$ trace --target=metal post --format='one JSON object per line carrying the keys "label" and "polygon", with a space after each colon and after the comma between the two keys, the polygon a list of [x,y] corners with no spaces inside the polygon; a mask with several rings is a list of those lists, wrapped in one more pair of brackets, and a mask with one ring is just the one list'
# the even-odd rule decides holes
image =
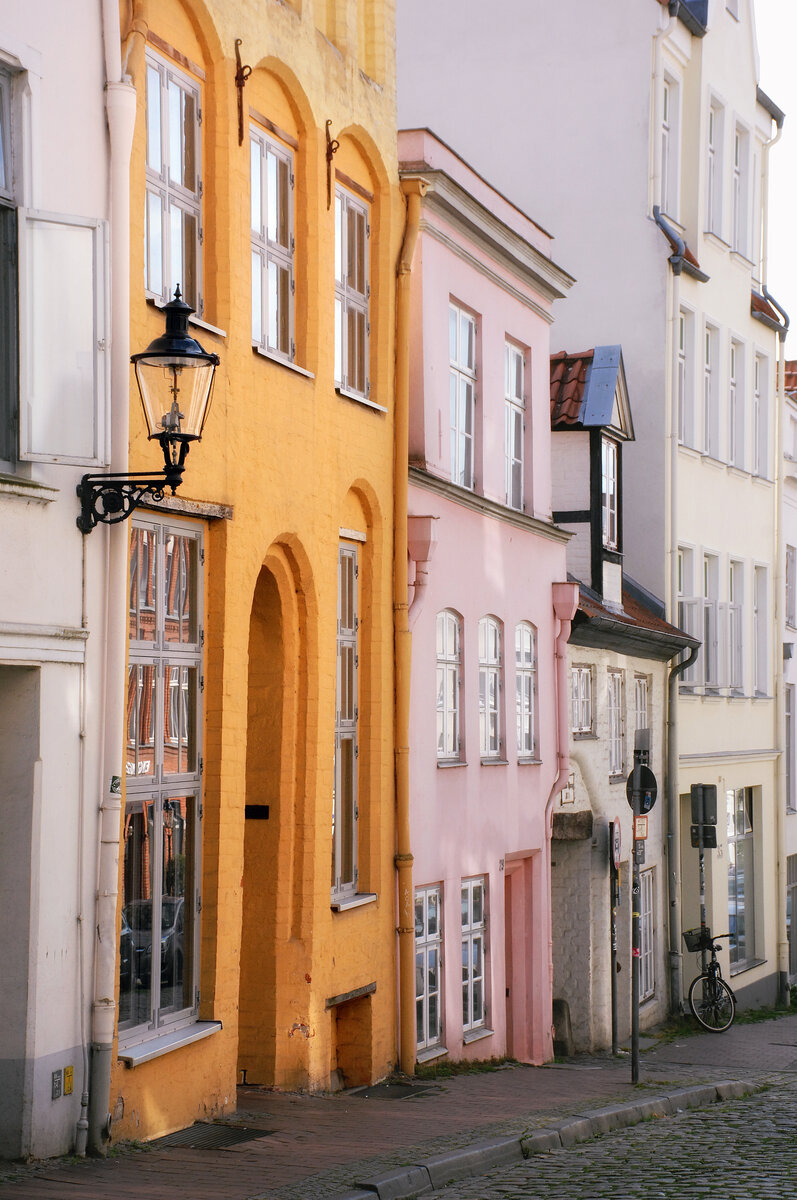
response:
{"label": "metal post", "polygon": [[698,830],[699,870],[699,892],[700,914],[701,944],[701,974],[705,974],[707,967],[706,924],[704,845],[704,828],[702,820]]}
{"label": "metal post", "polygon": [[[644,847],[644,843],[640,843],[634,837],[633,848],[632,917],[632,993],[631,1001],[632,1031],[631,1081],[635,1085],[639,1079],[639,1002],[640,982],[639,975],[641,951],[640,922],[641,889],[639,863],[639,846]],[[640,798],[639,789],[635,788],[633,794],[633,808],[634,830],[636,832],[636,819],[640,814]]]}
{"label": "metal post", "polygon": [[610,858],[610,944],[611,948],[610,959],[610,975],[612,1054],[616,1056],[619,1052],[618,1019],[617,957],[618,872]]}

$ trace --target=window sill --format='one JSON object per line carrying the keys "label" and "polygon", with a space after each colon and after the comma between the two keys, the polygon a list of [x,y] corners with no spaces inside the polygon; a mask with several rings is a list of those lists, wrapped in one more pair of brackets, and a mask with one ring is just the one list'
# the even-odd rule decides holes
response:
{"label": "window sill", "polygon": [[714,455],[707,451],[702,451],[700,454],[702,462],[716,470],[723,470],[726,464],[724,463]]}
{"label": "window sill", "polygon": [[731,249],[730,243],[726,241],[717,233],[713,229],[704,230],[704,238],[715,244],[719,248],[725,251],[730,251]]}
{"label": "window sill", "polygon": [[573,731],[573,736],[575,740],[579,741],[592,740],[597,741],[599,736],[592,730],[582,730],[580,731]]}
{"label": "window sill", "polygon": [[425,1063],[444,1056],[448,1054],[447,1048],[442,1046],[434,1046],[436,1047],[427,1048],[421,1051],[416,1054],[416,1061],[419,1063]]}
{"label": "window sill", "polygon": [[159,1035],[149,1040],[118,1049],[117,1057],[131,1069],[182,1047],[211,1036],[222,1029],[222,1023],[218,1021],[198,1021],[189,1026]]}
{"label": "window sill", "polygon": [[701,456],[701,451],[696,447],[684,442],[679,442],[678,447],[680,451],[684,452],[687,456],[698,460]]}
{"label": "window sill", "polygon": [[729,969],[731,976],[737,976],[765,964],[767,960],[763,958],[754,957],[746,960],[740,963],[731,964]]}
{"label": "window sill", "polygon": [[754,269],[754,265],[745,252],[734,247],[731,251],[731,257],[732,261],[736,262],[739,266],[751,271]]}
{"label": "window sill", "polygon": [[333,911],[343,911],[367,905],[375,902],[378,898],[377,893],[357,893],[349,898],[337,900],[331,899],[330,906]]}
{"label": "window sill", "polygon": [[537,765],[542,765],[542,761],[540,758],[532,757],[519,757],[517,761],[518,766]]}
{"label": "window sill", "polygon": [[45,504],[54,501],[59,493],[59,489],[43,485],[37,482],[23,478],[2,473],[0,477],[0,496],[14,496],[26,500]]}
{"label": "window sill", "polygon": [[773,481],[767,476],[756,473],[752,473],[752,480],[755,485],[766,486],[772,486]]}
{"label": "window sill", "polygon": [[361,395],[349,391],[337,385],[336,384],[335,390],[338,395],[342,397],[353,401],[359,404],[381,413],[387,413],[389,409],[380,405]]}
{"label": "window sill", "polygon": [[627,781],[627,777],[625,773],[621,772],[609,776],[609,785],[625,784]]}
{"label": "window sill", "polygon": [[494,1031],[483,1026],[475,1029],[471,1029],[463,1032],[463,1044],[467,1045],[485,1038],[493,1036]]}
{"label": "window sill", "polygon": [[464,767],[468,765],[466,760],[456,759],[458,760],[437,760],[437,769],[446,769]]}
{"label": "window sill", "polygon": [[494,766],[509,766],[508,760],[501,759],[493,757],[488,758],[481,758],[480,761],[481,766],[489,767]]}
{"label": "window sill", "polygon": [[313,380],[316,376],[308,370],[287,359],[266,350],[256,344],[252,344],[253,353],[305,377]]}
{"label": "window sill", "polygon": [[729,475],[739,478],[746,479],[750,477],[750,472],[746,470],[743,466],[733,463],[728,463],[728,471]]}

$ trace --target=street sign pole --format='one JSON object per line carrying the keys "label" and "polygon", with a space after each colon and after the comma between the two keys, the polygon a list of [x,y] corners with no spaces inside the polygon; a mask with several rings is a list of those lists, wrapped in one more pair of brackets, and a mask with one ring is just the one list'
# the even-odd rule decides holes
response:
{"label": "street sign pole", "polygon": [[[631,1082],[637,1084],[639,1077],[639,972],[641,952],[640,935],[640,879],[638,842],[635,836],[633,846],[632,911],[632,1037]],[[635,787],[633,793],[633,809],[634,827],[636,833],[636,819],[640,814],[640,795],[639,788]],[[641,848],[644,852],[644,842]]]}
{"label": "street sign pole", "polygon": [[631,1010],[632,1026],[631,1083],[636,1084],[639,1080],[639,1009],[641,942],[641,891],[640,866],[645,860],[645,839],[647,835],[647,815],[655,803],[657,792],[657,781],[649,766],[650,738],[649,729],[638,729],[635,734],[634,767],[627,780],[626,794],[633,813],[632,930]]}
{"label": "street sign pole", "polygon": [[609,824],[610,935],[610,984],[612,1055],[619,1055],[618,1014],[617,959],[617,913],[619,905],[620,828],[619,817]]}
{"label": "street sign pole", "polygon": [[692,846],[698,848],[699,874],[699,895],[701,942],[701,971],[705,975],[707,963],[707,940],[705,874],[705,848],[715,848],[717,844],[716,832],[717,816],[717,792],[716,785],[693,784],[691,788],[692,823]]}

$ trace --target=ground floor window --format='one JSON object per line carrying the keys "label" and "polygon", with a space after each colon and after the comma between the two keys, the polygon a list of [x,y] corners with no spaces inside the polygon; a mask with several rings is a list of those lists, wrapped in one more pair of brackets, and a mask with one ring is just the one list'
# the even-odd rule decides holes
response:
{"label": "ground floor window", "polygon": [[754,834],[753,787],[743,787],[726,791],[728,859],[728,899],[731,964],[741,964],[755,957],[754,910]]}
{"label": "ground floor window", "polygon": [[787,894],[786,898],[787,932],[789,947],[789,975],[792,980],[797,979],[797,854],[787,856]]}
{"label": "ground floor window", "polygon": [[119,1031],[125,1041],[195,1018],[198,1006],[199,886],[202,805],[201,800],[202,585],[203,553],[201,527],[194,525],[169,525],[154,518],[135,519],[131,533],[129,591],[129,656],[126,733],[126,794],[123,841],[123,899],[119,954]]}
{"label": "ground floor window", "polygon": [[416,1036],[418,1051],[440,1044],[442,1033],[441,990],[441,891],[439,886],[416,889],[415,898],[416,997]]}
{"label": "ground floor window", "polygon": [[485,986],[485,883],[483,876],[473,879],[463,880],[461,888],[461,933],[463,1030],[467,1031],[484,1025],[486,1013]]}
{"label": "ground floor window", "polygon": [[653,996],[655,989],[654,956],[654,868],[640,872],[640,961],[639,994],[640,1001],[646,1000]]}

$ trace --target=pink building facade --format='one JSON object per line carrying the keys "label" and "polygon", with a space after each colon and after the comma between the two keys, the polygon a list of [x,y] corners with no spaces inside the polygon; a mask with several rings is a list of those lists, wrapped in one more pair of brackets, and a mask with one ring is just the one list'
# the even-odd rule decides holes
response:
{"label": "pink building facade", "polygon": [[549,398],[549,335],[553,302],[565,295],[573,280],[551,259],[551,238],[426,130],[399,134],[399,160],[404,180],[420,180],[425,191],[411,277],[409,481],[410,626],[412,633],[410,732],[410,802],[415,910],[417,1056],[421,1062],[447,1053],[453,1060],[504,1056],[538,1064],[552,1057],[551,996],[550,826],[552,806],[569,774],[566,643],[577,602],[577,585],[566,583],[566,534],[552,521]]}

